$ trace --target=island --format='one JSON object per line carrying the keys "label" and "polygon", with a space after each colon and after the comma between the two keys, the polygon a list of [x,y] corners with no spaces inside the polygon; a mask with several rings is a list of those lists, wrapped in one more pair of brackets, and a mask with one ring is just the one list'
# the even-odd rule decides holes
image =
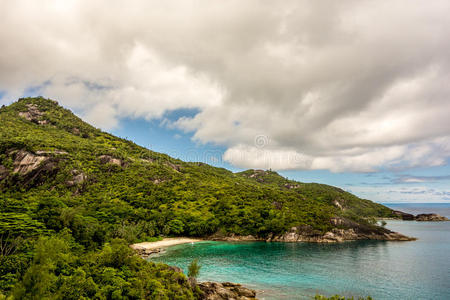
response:
{"label": "island", "polygon": [[[69,299],[70,292],[79,297],[111,297],[116,294],[124,297],[152,295],[190,299],[201,298],[211,287],[197,288],[190,285],[185,275],[168,266],[153,264],[138,257],[128,245],[160,237],[187,237],[182,242],[194,242],[201,239],[220,240],[253,240],[287,242],[312,242],[327,243],[360,240],[411,241],[415,239],[377,225],[379,218],[403,219],[402,215],[387,207],[356,196],[337,187],[316,183],[305,183],[288,179],[271,170],[248,170],[236,173],[200,162],[185,162],[140,146],[130,141],[102,131],[85,122],[53,100],[37,97],[21,99],[0,109],[0,241],[1,247],[0,294],[13,295],[18,298],[31,296],[45,298],[56,292]],[[182,239],[162,240],[155,249],[146,250],[145,256],[160,247],[178,243]],[[422,216],[416,220],[437,219],[437,216]],[[223,283],[218,288],[230,289],[232,285]]]}

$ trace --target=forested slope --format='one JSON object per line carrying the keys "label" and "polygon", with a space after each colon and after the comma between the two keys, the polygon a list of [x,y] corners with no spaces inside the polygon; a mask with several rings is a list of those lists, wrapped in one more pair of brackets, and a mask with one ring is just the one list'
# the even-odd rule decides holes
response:
{"label": "forested slope", "polygon": [[[357,197],[338,188],[326,185],[302,183],[288,180],[271,171],[251,170],[235,174],[225,169],[213,167],[202,163],[184,162],[139,146],[130,141],[122,139],[96,129],[53,101],[39,97],[22,99],[0,110],[0,232],[2,248],[0,274],[0,290],[9,294],[12,287],[17,295],[24,295],[40,287],[39,293],[55,295],[65,289],[76,289],[69,284],[78,284],[86,297],[113,298],[117,295],[139,298],[147,291],[146,297],[153,297],[153,292],[172,298],[178,295],[185,298],[194,297],[195,292],[175,273],[165,266],[148,265],[150,277],[144,279],[136,275],[145,263],[134,259],[125,244],[165,236],[253,236],[261,239],[286,233],[293,228],[309,228],[316,235],[325,234],[334,228],[362,230],[366,233],[385,234],[387,230],[374,225],[374,217],[395,217],[389,208]],[[42,253],[50,244],[55,244],[54,257],[45,257]],[[48,286],[35,287],[43,275],[52,277]]]}

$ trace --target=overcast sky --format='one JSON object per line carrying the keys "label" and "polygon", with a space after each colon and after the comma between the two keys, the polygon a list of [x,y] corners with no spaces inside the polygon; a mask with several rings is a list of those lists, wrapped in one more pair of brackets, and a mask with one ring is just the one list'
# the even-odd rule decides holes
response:
{"label": "overcast sky", "polygon": [[[161,143],[171,143],[173,151],[180,151],[190,142],[200,151],[215,149],[221,154],[216,159],[229,168],[273,168],[298,179],[310,176],[315,180],[337,178],[340,184],[354,176],[390,176],[390,184],[408,184],[408,189],[431,189],[442,196],[433,201],[450,201],[448,162],[450,153],[450,0],[330,1],[222,1],[14,1],[0,0],[0,104],[7,104],[24,95],[41,95],[55,99],[97,127],[136,139],[147,145],[151,138],[136,134],[136,126],[160,129]],[[439,187],[430,187],[426,182],[440,182]],[[360,183],[354,190],[368,191]]]}

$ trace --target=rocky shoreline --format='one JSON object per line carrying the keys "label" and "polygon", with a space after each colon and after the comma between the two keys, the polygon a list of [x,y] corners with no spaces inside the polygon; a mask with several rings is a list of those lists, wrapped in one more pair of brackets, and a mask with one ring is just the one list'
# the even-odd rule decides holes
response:
{"label": "rocky shoreline", "polygon": [[250,235],[246,236],[233,235],[227,236],[220,236],[216,235],[209,238],[212,240],[233,241],[255,241],[278,242],[303,242],[326,243],[330,243],[360,240],[373,240],[396,241],[413,241],[417,238],[407,236],[387,229],[386,228],[360,224],[344,218],[335,217],[330,220],[334,228],[324,233],[315,229],[308,225],[304,225],[290,228],[290,230],[283,234],[278,235],[270,234],[265,238],[261,238]]}
{"label": "rocky shoreline", "polygon": [[359,233],[353,229],[341,229],[335,228],[323,234],[318,235],[306,233],[297,227],[292,227],[289,231],[282,235],[276,236],[272,238],[264,239],[255,237],[251,235],[246,236],[232,235],[225,237],[214,237],[210,240],[221,241],[255,241],[278,242],[301,242],[324,243],[332,243],[349,241],[364,240],[402,241],[414,241],[416,238],[403,235],[399,233],[390,231],[383,233]]}
{"label": "rocky shoreline", "polygon": [[401,220],[410,221],[430,221],[434,222],[445,221],[449,221],[449,219],[443,216],[433,213],[426,213],[415,215],[407,213],[400,211],[393,211],[394,214],[398,216]]}
{"label": "rocky shoreline", "polygon": [[220,283],[216,282],[203,282],[196,284],[203,293],[201,300],[202,299],[209,300],[232,299],[239,300],[256,299],[256,291],[251,289],[246,288],[239,284],[227,282]]}

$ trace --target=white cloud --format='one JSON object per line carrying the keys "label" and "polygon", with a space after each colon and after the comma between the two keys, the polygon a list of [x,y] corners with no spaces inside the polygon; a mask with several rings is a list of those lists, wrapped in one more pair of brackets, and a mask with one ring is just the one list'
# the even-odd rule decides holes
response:
{"label": "white cloud", "polygon": [[[442,165],[450,155],[450,74],[449,1],[439,0],[425,3],[419,0],[396,0],[385,2],[361,1],[206,1],[169,1],[135,1],[125,7],[121,2],[101,1],[47,1],[43,2],[3,1],[0,13],[0,90],[7,91],[6,98],[11,100],[19,96],[29,87],[43,85],[40,93],[78,111],[92,123],[106,129],[116,126],[120,118],[158,118],[168,111],[183,108],[194,108],[200,111],[194,118],[182,118],[171,125],[193,133],[197,141],[216,143],[228,147],[223,159],[242,167],[285,169],[328,169],[334,171],[375,171],[381,168],[401,168]],[[269,142],[262,147],[255,145],[255,138],[264,135]]]}

